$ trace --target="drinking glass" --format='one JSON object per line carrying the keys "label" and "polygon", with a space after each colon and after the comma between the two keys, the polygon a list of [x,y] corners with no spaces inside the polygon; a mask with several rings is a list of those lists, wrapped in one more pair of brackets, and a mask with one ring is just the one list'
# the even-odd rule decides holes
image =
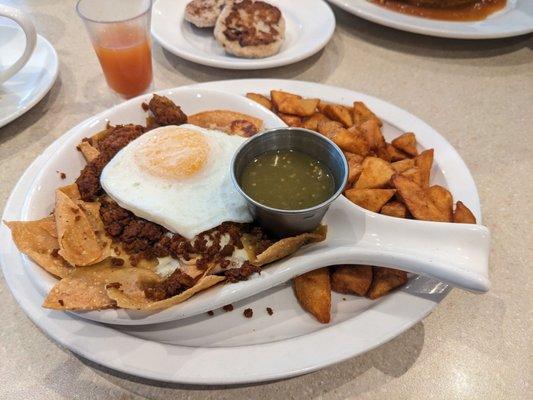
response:
{"label": "drinking glass", "polygon": [[78,13],[85,25],[109,87],[122,98],[131,98],[151,90],[153,77],[152,66],[150,31],[151,15],[151,0],[79,0],[76,7]]}

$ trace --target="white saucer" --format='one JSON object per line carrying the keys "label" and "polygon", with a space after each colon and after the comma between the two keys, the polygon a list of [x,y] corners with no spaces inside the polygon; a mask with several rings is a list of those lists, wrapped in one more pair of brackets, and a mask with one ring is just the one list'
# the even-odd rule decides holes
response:
{"label": "white saucer", "polygon": [[[0,127],[4,126],[29,110],[41,100],[54,84],[58,73],[58,59],[55,49],[44,37],[38,35],[35,49],[27,64],[15,75],[0,85]],[[21,53],[25,42],[24,32],[19,28],[10,24],[6,24],[2,21],[0,28],[0,70],[12,64]]]}
{"label": "white saucer", "polygon": [[[359,297],[334,294],[332,301],[332,322],[323,326],[300,308],[290,285],[283,285],[235,304],[235,311],[226,313],[218,309],[213,317],[202,315],[177,321],[145,326],[120,326],[95,323],[72,313],[58,312],[42,308],[44,278],[37,288],[29,277],[38,271],[47,275],[17,250],[6,225],[0,225],[0,262],[7,285],[28,317],[51,338],[72,351],[94,362],[132,375],[169,382],[196,384],[235,384],[279,379],[310,372],[363,353],[383,344],[406,330],[428,315],[449,292],[448,286],[423,276],[411,277],[409,283],[400,290],[376,301]],[[237,94],[251,92],[268,93],[271,87],[297,93],[307,97],[320,97],[328,101],[348,103],[356,99],[363,101],[383,119],[385,136],[388,140],[407,130],[414,130],[421,147],[435,149],[434,182],[449,187],[455,198],[463,200],[480,220],[481,214],[476,186],[464,162],[450,144],[432,128],[411,114],[382,100],[349,90],[307,82],[253,79],[245,80],[212,82],[190,86],[189,90],[205,89]],[[53,155],[65,148],[71,148],[86,130],[98,130],[101,117],[113,117],[113,121],[142,122],[144,116],[135,100],[88,119],[61,136],[32,163],[14,189],[6,205],[2,220],[32,219],[46,215],[52,205],[50,184],[41,188],[48,201],[34,202],[41,190],[29,192],[42,170],[56,167],[47,163]],[[178,100],[179,90],[168,89],[160,93]],[[244,308],[252,308],[254,314],[252,319],[243,318]],[[138,114],[130,115],[130,105],[135,105]],[[59,180],[56,172],[56,187],[69,182]],[[266,307],[274,308],[274,316],[266,314]],[[81,160],[70,168],[80,170]],[[76,175],[69,173],[67,178],[73,180]]]}
{"label": "white saucer", "polygon": [[533,0],[509,0],[505,8],[491,15],[487,19],[479,21],[466,21],[462,22],[435,20],[407,15],[384,8],[365,0],[329,0],[330,2],[355,15],[382,25],[410,32],[433,36],[462,39],[488,39],[509,37],[522,35],[533,32]]}
{"label": "white saucer", "polygon": [[154,37],[165,49],[178,56],[190,61],[204,65],[220,68],[241,70],[264,69],[291,64],[307,58],[322,49],[329,41],[335,29],[335,18],[329,6],[323,0],[305,0],[305,8],[300,1],[269,0],[270,3],[278,7],[282,12],[286,21],[286,39],[280,52],[273,56],[261,59],[248,59],[235,57],[227,54],[214,38],[212,29],[199,29],[184,20],[184,11],[186,4],[191,0],[157,0],[153,6],[152,15],[152,33]]}

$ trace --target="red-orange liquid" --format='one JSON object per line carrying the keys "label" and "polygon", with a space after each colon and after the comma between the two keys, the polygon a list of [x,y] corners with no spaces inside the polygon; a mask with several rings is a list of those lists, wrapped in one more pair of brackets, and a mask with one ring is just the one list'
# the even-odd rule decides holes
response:
{"label": "red-orange liquid", "polygon": [[152,82],[152,72],[151,49],[150,39],[146,35],[143,30],[137,27],[119,26],[110,26],[103,32],[99,36],[94,44],[95,50],[103,70],[108,85],[115,91],[126,98],[134,97],[146,91]]}
{"label": "red-orange liquid", "polygon": [[447,8],[440,8],[417,5],[410,4],[397,0],[369,0],[372,2],[389,9],[406,14],[432,19],[456,21],[476,21],[485,19],[491,14],[505,7],[507,0],[479,0],[471,5]]}

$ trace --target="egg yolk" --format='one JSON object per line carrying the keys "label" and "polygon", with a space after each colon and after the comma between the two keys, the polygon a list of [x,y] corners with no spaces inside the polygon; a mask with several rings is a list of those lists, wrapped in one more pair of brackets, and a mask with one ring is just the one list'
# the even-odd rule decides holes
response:
{"label": "egg yolk", "polygon": [[177,128],[162,133],[147,140],[135,153],[135,158],[136,162],[140,168],[155,176],[167,179],[180,180],[193,176],[203,169],[208,159],[210,148],[207,140],[201,133],[187,129],[181,129]]}

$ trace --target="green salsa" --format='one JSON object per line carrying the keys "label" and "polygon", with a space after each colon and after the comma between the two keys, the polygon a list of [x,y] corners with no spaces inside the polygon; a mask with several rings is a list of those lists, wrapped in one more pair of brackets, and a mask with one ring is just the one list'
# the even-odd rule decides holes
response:
{"label": "green salsa", "polygon": [[334,194],[335,184],[331,171],[319,161],[302,152],[293,150],[277,150],[264,153],[253,159],[244,169],[240,179],[240,184],[245,193],[257,202],[269,207],[288,210],[295,210],[313,207],[327,200]]}

